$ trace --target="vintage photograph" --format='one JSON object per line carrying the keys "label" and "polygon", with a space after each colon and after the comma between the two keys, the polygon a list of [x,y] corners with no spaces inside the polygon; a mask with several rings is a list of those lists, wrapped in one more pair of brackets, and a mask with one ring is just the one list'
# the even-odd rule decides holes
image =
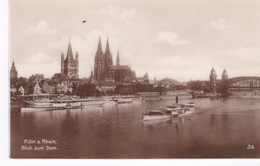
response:
{"label": "vintage photograph", "polygon": [[105,0],[9,0],[9,49],[10,137],[10,158],[20,158],[109,159],[179,159],[260,158],[260,0]]}

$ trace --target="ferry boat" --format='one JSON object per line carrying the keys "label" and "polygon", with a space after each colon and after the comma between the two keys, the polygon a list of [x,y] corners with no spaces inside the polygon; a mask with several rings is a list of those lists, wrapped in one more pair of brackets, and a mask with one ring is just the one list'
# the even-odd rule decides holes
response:
{"label": "ferry boat", "polygon": [[155,110],[150,110],[150,111],[144,114],[143,115],[143,119],[144,121],[151,120],[158,120],[165,119],[169,119],[173,117],[171,114],[167,113],[162,113],[161,111]]}
{"label": "ferry boat", "polygon": [[181,107],[182,109],[179,113],[180,118],[182,116],[184,116],[188,114],[193,113],[195,112],[196,108],[194,103],[190,103],[186,104],[181,104]]}
{"label": "ferry boat", "polygon": [[174,105],[169,105],[164,108],[166,111],[171,111],[171,114],[175,116],[178,116],[179,114],[183,109],[181,107]]}
{"label": "ferry boat", "polygon": [[193,113],[196,109],[195,104],[193,103],[189,103],[185,104],[177,104],[169,105],[162,109],[160,110],[163,110],[167,112],[167,111],[170,112],[172,113],[170,114],[174,117],[182,116],[188,114]]}

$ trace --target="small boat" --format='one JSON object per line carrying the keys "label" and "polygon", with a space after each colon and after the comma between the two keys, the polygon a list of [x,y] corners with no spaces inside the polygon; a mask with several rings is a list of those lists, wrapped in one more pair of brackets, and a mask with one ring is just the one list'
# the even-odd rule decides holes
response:
{"label": "small boat", "polygon": [[[21,111],[30,111],[28,112],[33,111],[41,111],[52,110],[54,109],[48,108],[41,108],[27,107],[21,107]],[[58,110],[58,109],[57,108],[57,110]]]}
{"label": "small boat", "polygon": [[149,120],[156,120],[165,119],[169,119],[173,117],[169,112],[164,112],[166,113],[161,112],[161,110],[150,110],[150,111],[144,114],[143,115],[143,119],[144,121]]}
{"label": "small boat", "polygon": [[96,99],[92,98],[94,99],[91,98],[89,99],[78,99],[78,101],[82,103],[80,104],[85,107],[86,106],[101,106],[106,103],[105,102],[104,100],[97,99],[99,98]]}
{"label": "small boat", "polygon": [[132,103],[134,101],[130,98],[118,98],[117,101],[118,104],[125,103]]}

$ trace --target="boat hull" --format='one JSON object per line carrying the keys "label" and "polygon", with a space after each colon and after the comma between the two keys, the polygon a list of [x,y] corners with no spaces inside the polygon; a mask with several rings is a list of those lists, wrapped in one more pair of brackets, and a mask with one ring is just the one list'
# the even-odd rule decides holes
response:
{"label": "boat hull", "polygon": [[80,99],[78,100],[54,100],[46,102],[42,102],[34,101],[27,102],[25,103],[29,106],[25,107],[22,107],[21,110],[23,111],[30,110],[28,111],[35,110],[51,110],[68,109],[74,109],[86,107],[91,106],[102,106],[104,103],[104,101],[98,100]]}
{"label": "boat hull", "polygon": [[189,108],[185,110],[182,110],[184,111],[180,113],[179,116],[179,117],[183,117],[184,116],[189,115],[195,112],[196,108],[194,107],[190,108]]}
{"label": "boat hull", "polygon": [[172,116],[168,115],[144,115],[143,118],[144,121],[153,120],[168,119],[172,118]]}
{"label": "boat hull", "polygon": [[117,102],[119,104],[128,103],[132,103],[134,101],[131,99],[118,99]]}

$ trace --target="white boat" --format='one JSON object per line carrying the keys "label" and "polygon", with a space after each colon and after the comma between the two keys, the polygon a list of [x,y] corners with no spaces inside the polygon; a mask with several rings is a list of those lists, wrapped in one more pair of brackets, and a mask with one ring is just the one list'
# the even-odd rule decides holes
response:
{"label": "white boat", "polygon": [[117,103],[121,104],[122,103],[132,103],[133,101],[133,99],[131,98],[118,98],[117,101]]}
{"label": "white boat", "polygon": [[102,106],[105,102],[105,101],[98,99],[78,99],[77,101],[81,102],[81,106]]}
{"label": "white boat", "polygon": [[144,121],[151,120],[167,119],[169,119],[173,117],[171,114],[167,113],[163,113],[159,110],[150,110],[150,111],[144,114],[143,115],[143,119]]}
{"label": "white boat", "polygon": [[21,111],[43,111],[50,110],[52,109],[45,108],[41,108],[27,107],[21,107]]}
{"label": "white boat", "polygon": [[196,108],[194,103],[189,103],[185,104],[175,104],[166,106],[164,109],[168,111],[171,111],[171,114],[177,116],[179,115],[191,113],[195,111],[196,109]]}
{"label": "white boat", "polygon": [[190,103],[186,104],[181,104],[181,107],[179,107],[183,109],[179,112],[179,116],[181,117],[182,116],[186,116],[184,115],[190,114],[195,112],[196,108],[194,104],[195,103]]}
{"label": "white boat", "polygon": [[36,110],[34,111],[43,110],[47,110],[66,109],[70,109],[81,108],[87,106],[100,106],[104,104],[104,101],[96,99],[78,99],[66,100],[61,99],[57,100],[37,100],[27,101],[25,102],[26,106],[21,108],[22,111],[31,110]]}
{"label": "white boat", "polygon": [[171,111],[171,114],[175,116],[176,116],[180,115],[178,114],[184,109],[177,105],[169,105],[164,108],[164,109],[168,111]]}
{"label": "white boat", "polygon": [[144,98],[140,97],[134,97],[132,98],[133,102],[144,102],[145,101]]}
{"label": "white boat", "polygon": [[181,104],[185,107],[195,107],[195,104],[191,102],[189,103],[185,104]]}

